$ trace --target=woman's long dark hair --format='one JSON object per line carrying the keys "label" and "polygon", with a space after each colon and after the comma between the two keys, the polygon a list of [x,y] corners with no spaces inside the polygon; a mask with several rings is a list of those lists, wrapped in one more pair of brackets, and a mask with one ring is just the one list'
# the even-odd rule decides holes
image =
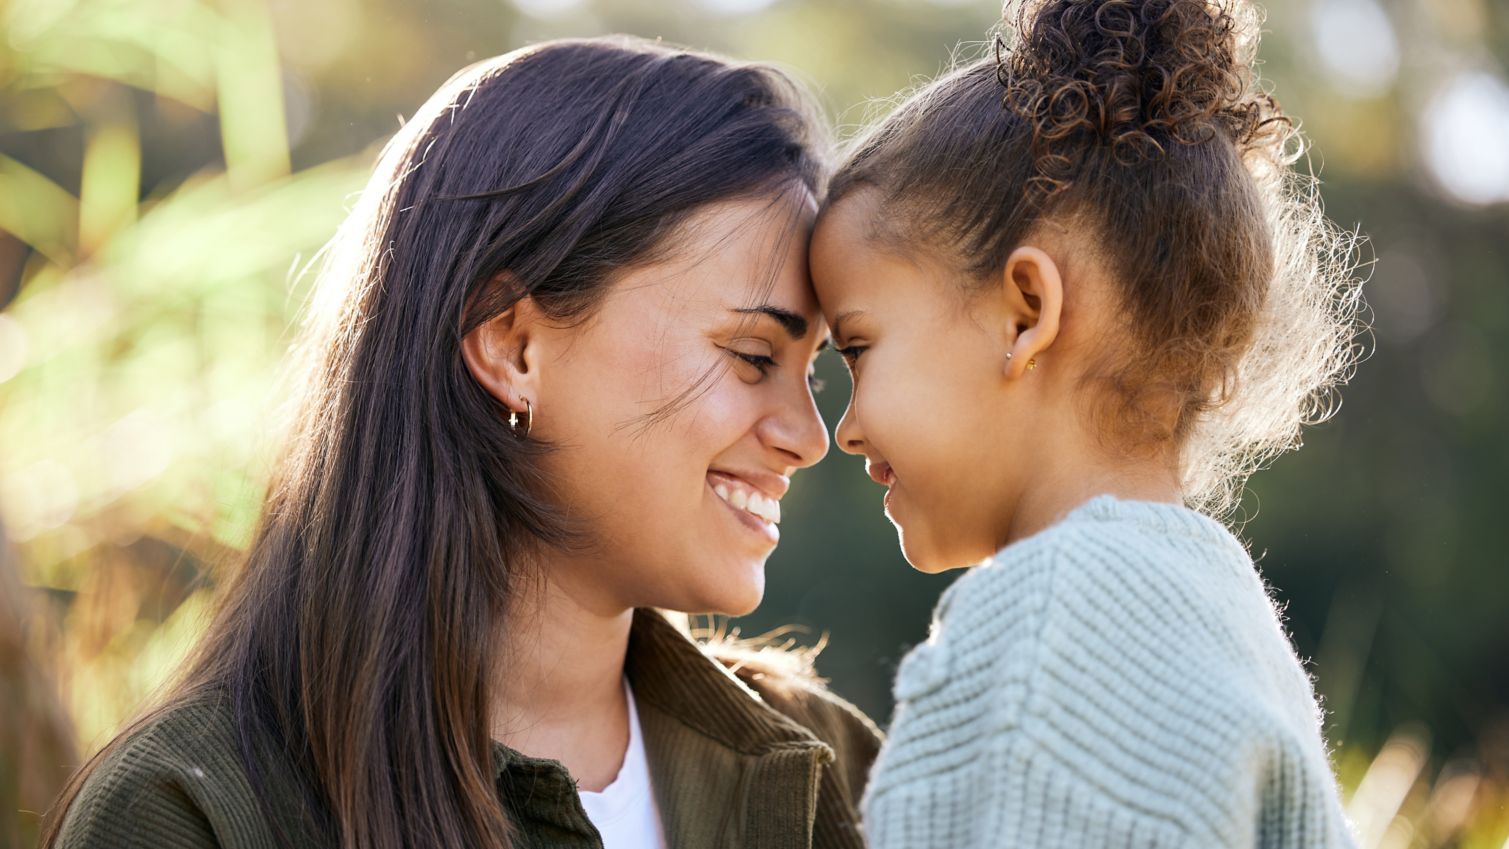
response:
{"label": "woman's long dark hair", "polygon": [[537,461],[548,447],[513,436],[496,401],[471,378],[459,351],[464,334],[528,295],[555,319],[587,316],[616,271],[653,259],[675,245],[668,237],[693,211],[713,201],[820,189],[815,111],[802,91],[777,71],[625,38],[553,42],[472,65],[446,83],[386,146],[370,184],[326,254],[301,347],[305,367],[287,447],[276,468],[244,566],[230,582],[193,660],[158,708],[135,722],[77,773],[51,813],[43,846],[54,846],[66,811],[99,759],[145,722],[207,691],[222,691],[231,705],[252,787],[265,787],[254,741],[271,739],[286,751],[310,797],[313,830],[344,847],[510,846],[510,829],[494,785],[488,706],[500,647],[492,643],[531,546],[567,539],[570,513],[554,502]]}

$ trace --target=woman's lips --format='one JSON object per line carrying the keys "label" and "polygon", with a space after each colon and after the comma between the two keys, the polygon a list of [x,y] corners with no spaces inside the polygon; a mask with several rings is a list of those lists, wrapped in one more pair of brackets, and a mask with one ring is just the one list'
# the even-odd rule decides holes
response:
{"label": "woman's lips", "polygon": [[[773,545],[779,541],[779,531],[776,524],[780,521],[779,497],[789,485],[789,480],[778,476],[763,478],[756,474],[745,473],[737,475],[715,470],[708,473],[707,484],[715,496],[734,516],[738,522],[761,537],[766,544]],[[751,485],[751,478],[759,478],[771,489],[765,489]]]}
{"label": "woman's lips", "polygon": [[708,472],[707,479],[717,495],[735,508],[746,510],[766,522],[777,524],[781,521],[780,498],[789,487],[789,479],[767,474],[762,478],[756,473],[745,472],[737,474],[715,470]]}
{"label": "woman's lips", "polygon": [[769,545],[775,545],[779,540],[779,531],[778,526],[753,515],[746,510],[737,508],[732,504],[719,497],[714,493],[712,497],[721,503],[724,508],[730,513],[735,520],[754,533],[760,536]]}

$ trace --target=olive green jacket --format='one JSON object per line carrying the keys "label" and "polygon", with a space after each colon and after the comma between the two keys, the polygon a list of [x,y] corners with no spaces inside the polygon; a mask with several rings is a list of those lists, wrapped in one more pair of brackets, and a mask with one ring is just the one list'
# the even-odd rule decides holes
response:
{"label": "olive green jacket", "polygon": [[[626,664],[640,716],[656,796],[670,849],[831,849],[863,847],[855,807],[881,739],[874,725],[853,707],[804,679],[716,659],[657,613],[639,609],[634,617]],[[259,806],[239,755],[230,707],[223,699],[207,697],[174,708],[140,728],[99,763],[66,815],[59,845],[68,849],[201,849],[275,849],[279,832],[290,834],[296,846],[328,845],[302,826],[303,794],[290,769],[268,754],[261,779],[268,791],[269,813]],[[600,837],[583,812],[574,781],[559,762],[528,757],[494,742],[494,758],[499,799],[517,827],[520,849],[602,849]],[[268,740],[256,742],[265,753],[275,751]]]}

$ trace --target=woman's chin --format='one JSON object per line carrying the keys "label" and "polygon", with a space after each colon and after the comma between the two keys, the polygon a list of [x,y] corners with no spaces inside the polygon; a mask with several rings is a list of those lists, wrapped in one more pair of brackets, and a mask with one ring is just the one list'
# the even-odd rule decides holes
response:
{"label": "woman's chin", "polygon": [[710,611],[732,617],[748,615],[758,608],[763,599],[764,584],[763,575],[761,580],[751,586],[738,588],[728,587],[719,593],[719,598],[713,602],[716,606]]}
{"label": "woman's chin", "polygon": [[764,562],[741,557],[714,560],[706,557],[697,562],[688,557],[679,568],[663,574],[658,584],[659,590],[657,597],[639,602],[644,605],[696,615],[706,614],[732,616],[746,615],[758,607],[763,598],[765,587]]}
{"label": "woman's chin", "polygon": [[702,586],[700,611],[734,617],[746,615],[754,611],[762,601],[765,587],[764,562],[757,564],[740,564],[723,573],[723,579],[710,586]]}

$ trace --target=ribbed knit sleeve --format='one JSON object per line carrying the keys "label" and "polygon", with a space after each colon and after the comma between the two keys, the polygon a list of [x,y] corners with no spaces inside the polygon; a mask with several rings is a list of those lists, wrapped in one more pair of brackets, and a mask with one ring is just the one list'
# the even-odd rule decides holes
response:
{"label": "ribbed knit sleeve", "polygon": [[1321,719],[1309,679],[1295,656],[1264,585],[1241,543],[1216,522],[1182,507],[1099,497],[1080,507],[1054,527],[1007,548],[945,591],[929,639],[906,656],[896,678],[897,711],[864,802],[867,835],[880,848],[1076,847],[1351,847],[1322,736]]}
{"label": "ribbed knit sleeve", "polygon": [[118,741],[90,775],[67,812],[58,845],[64,849],[198,849],[270,849],[275,844],[264,814],[257,804],[238,755],[227,711],[220,705],[203,703],[176,706]]}

